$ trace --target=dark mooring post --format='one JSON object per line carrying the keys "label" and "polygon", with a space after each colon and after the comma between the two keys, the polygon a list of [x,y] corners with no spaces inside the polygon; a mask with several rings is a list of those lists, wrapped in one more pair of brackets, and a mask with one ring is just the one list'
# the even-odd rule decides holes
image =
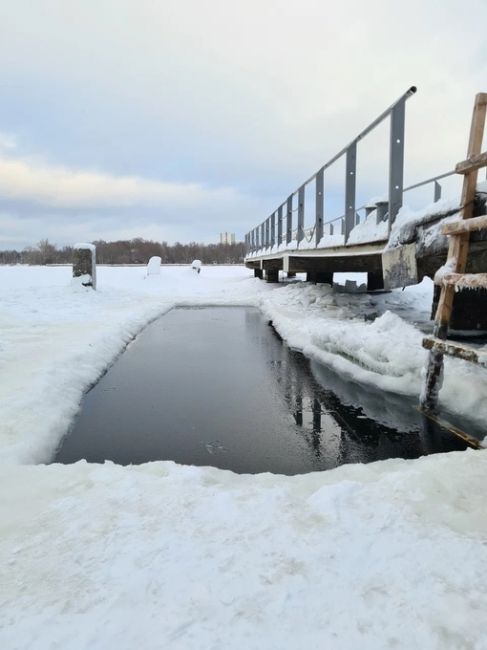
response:
{"label": "dark mooring post", "polygon": [[279,270],[277,269],[267,269],[265,272],[265,278],[266,282],[271,283],[275,283],[279,282]]}
{"label": "dark mooring post", "polygon": [[384,289],[384,283],[383,276],[382,272],[367,272],[367,291],[375,291]]}
{"label": "dark mooring post", "polygon": [[96,248],[93,244],[85,243],[75,244],[73,248],[73,278],[79,278],[82,285],[96,289]]}
{"label": "dark mooring post", "polygon": [[311,271],[307,272],[306,281],[316,283],[325,283],[333,286],[333,272]]}

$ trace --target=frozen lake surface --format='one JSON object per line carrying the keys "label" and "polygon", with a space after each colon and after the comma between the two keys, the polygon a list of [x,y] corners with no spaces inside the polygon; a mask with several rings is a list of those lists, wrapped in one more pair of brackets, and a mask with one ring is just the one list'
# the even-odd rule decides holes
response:
{"label": "frozen lake surface", "polygon": [[413,458],[432,452],[464,448],[463,443],[438,429],[425,428],[409,400],[368,391],[354,383],[342,380],[335,373],[291,350],[281,341],[257,309],[220,307],[176,309],[149,325],[134,341],[86,396],[74,425],[57,452],[55,462],[71,463],[83,458],[91,462],[112,461],[121,464],[136,464],[156,460],[173,460],[182,464],[210,465],[240,473],[267,472],[293,474],[326,469],[349,462],[366,462],[393,457]]}

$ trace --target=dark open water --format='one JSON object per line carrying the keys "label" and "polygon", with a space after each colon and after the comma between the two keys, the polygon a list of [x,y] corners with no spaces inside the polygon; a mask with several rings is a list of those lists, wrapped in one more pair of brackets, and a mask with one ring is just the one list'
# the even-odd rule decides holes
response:
{"label": "dark open water", "polygon": [[183,464],[211,465],[241,473],[269,472],[291,474],[328,469],[344,463],[365,462],[394,457],[412,458],[429,453],[465,448],[465,444],[447,432],[423,422],[412,401],[366,389],[352,382],[342,380],[335,373],[291,350],[282,342],[256,308],[224,308],[176,309],[151,324],[141,333],[93,388],[86,394],[76,421],[57,452],[53,462],[71,463],[83,458],[91,462],[140,463],[156,460],[173,460]]}

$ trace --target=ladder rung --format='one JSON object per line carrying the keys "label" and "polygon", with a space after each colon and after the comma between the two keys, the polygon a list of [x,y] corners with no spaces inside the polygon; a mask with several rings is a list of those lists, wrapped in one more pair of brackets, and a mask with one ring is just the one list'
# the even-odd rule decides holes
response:
{"label": "ladder rung", "polygon": [[446,235],[455,235],[487,229],[487,215],[483,215],[481,216],[462,220],[454,221],[447,223],[442,226],[442,233]]}
{"label": "ladder rung", "polygon": [[487,365],[487,352],[478,351],[468,346],[455,342],[455,343],[435,337],[425,337],[423,340],[423,347],[429,350],[434,350],[444,354],[482,365]]}
{"label": "ladder rung", "polygon": [[455,172],[459,174],[468,174],[483,167],[487,166],[487,152],[485,152],[469,157],[468,159],[457,164],[455,168]]}
{"label": "ladder rung", "polygon": [[453,286],[457,289],[487,289],[487,273],[468,274],[468,273],[449,273],[444,275],[441,279],[442,284],[445,285]]}

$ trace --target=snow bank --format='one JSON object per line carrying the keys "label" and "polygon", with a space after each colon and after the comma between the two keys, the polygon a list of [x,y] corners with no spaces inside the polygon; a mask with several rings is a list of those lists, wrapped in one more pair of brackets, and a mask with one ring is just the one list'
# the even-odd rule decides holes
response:
{"label": "snow bank", "polygon": [[269,475],[243,476],[208,468],[181,467],[171,463],[155,463],[137,467],[99,466],[82,463],[72,466],[5,467],[0,475],[1,569],[0,647],[5,648],[57,648],[178,649],[319,648],[375,650],[382,648],[477,648],[486,648],[487,570],[487,521],[485,517],[486,452],[463,452],[420,459],[347,466],[327,472],[295,477]]}
{"label": "snow bank", "polygon": [[[429,318],[433,283],[426,278],[421,284],[405,292],[397,291],[380,296],[336,294],[329,285],[307,285],[291,284],[264,297],[259,305],[287,343],[307,356],[331,367],[341,375],[383,390],[416,397],[420,393],[427,353],[422,347],[423,334],[415,325],[403,319],[414,314],[427,322]],[[487,418],[487,405],[484,398],[487,393],[487,374],[483,369],[453,358],[446,358],[445,363],[445,379],[440,395],[440,402],[449,409],[469,417],[483,429]]]}
{"label": "snow bank", "polygon": [[[433,226],[429,238],[441,236],[441,226],[449,220],[457,218],[459,209],[459,202],[455,199],[442,199],[442,200],[432,203],[417,211],[413,210],[406,205],[401,208],[393,224],[392,225],[387,248],[392,248],[402,244],[409,243],[414,240],[416,230],[419,226],[429,224],[434,216],[438,222]],[[446,215],[440,222],[438,215]]]}
{"label": "snow bank", "polygon": [[377,215],[376,211],[372,211],[363,222],[358,224],[351,230],[348,242],[348,244],[356,244],[387,240],[389,235],[388,226],[388,221],[381,221],[377,224]]}

